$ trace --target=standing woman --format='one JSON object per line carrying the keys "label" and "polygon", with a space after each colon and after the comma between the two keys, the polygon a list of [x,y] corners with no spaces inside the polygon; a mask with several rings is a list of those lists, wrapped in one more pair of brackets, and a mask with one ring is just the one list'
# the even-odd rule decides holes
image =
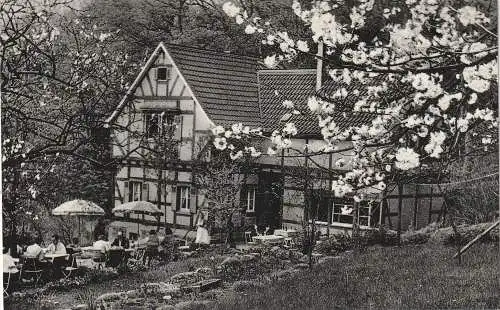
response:
{"label": "standing woman", "polygon": [[206,225],[206,221],[203,212],[199,211],[198,210],[197,225],[197,233],[195,243],[199,245],[202,244],[206,245],[210,244],[210,238]]}

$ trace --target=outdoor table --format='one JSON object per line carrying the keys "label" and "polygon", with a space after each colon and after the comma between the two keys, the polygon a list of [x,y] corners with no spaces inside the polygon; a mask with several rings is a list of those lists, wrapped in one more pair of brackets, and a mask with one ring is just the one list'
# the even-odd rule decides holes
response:
{"label": "outdoor table", "polygon": [[278,244],[283,242],[284,241],[284,237],[283,236],[271,235],[265,235],[261,236],[254,236],[253,239],[255,241],[262,244],[267,244],[265,243],[274,244]]}
{"label": "outdoor table", "polygon": [[287,230],[280,229],[276,229],[274,232],[274,235],[282,236],[286,238],[292,238],[297,236],[298,235],[298,231],[293,229]]}
{"label": "outdoor table", "polygon": [[69,254],[55,253],[46,253],[48,254],[44,254],[44,258],[43,259],[49,263],[50,263],[50,267],[55,276],[60,276],[62,271],[62,269],[66,263],[67,259],[69,258]]}
{"label": "outdoor table", "polygon": [[57,253],[48,253],[44,255],[44,259],[48,261],[49,259],[52,263],[53,262],[58,259],[67,258],[69,257],[69,254]]}

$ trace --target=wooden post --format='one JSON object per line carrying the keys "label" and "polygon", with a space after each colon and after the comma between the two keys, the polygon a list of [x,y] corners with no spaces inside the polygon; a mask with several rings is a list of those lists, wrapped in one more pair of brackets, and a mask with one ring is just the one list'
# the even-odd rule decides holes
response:
{"label": "wooden post", "polygon": [[429,205],[428,220],[428,224],[430,224],[432,219],[432,210],[433,194],[433,185],[431,185],[430,192],[430,200]]}
{"label": "wooden post", "polygon": [[453,258],[457,258],[461,259],[461,254],[463,253],[475,243],[479,240],[494,228],[500,224],[500,220],[493,224],[480,234],[468,243],[456,253],[453,257]]}
{"label": "wooden post", "polygon": [[332,173],[333,163],[333,159],[332,154],[329,154],[329,181],[328,185],[329,189],[328,202],[327,204],[328,208],[327,231],[327,236],[330,237],[330,225],[332,221],[333,206],[332,191],[332,187],[333,177]]}
{"label": "wooden post", "polygon": [[281,174],[282,188],[280,206],[280,225],[282,229],[283,227],[283,220],[284,200],[285,183],[284,168],[284,148],[281,153]]}
{"label": "wooden post", "polygon": [[322,85],[323,62],[322,58],[323,56],[323,42],[318,42],[317,60],[316,77],[316,91],[320,90]]}
{"label": "wooden post", "polygon": [[402,205],[403,185],[399,184],[398,187],[398,224],[397,229],[398,245],[401,245],[401,231],[402,223],[401,225],[402,217]]}
{"label": "wooden post", "polygon": [[417,224],[418,206],[419,187],[419,186],[417,183],[415,186],[414,201],[414,205],[412,225],[414,230],[417,230]]}

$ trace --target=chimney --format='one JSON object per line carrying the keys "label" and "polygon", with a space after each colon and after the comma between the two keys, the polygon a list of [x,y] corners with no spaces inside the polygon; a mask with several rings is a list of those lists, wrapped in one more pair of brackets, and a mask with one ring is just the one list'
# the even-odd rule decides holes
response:
{"label": "chimney", "polygon": [[318,42],[317,62],[316,79],[316,91],[317,91],[321,88],[322,84],[323,61],[322,59],[323,55],[323,42]]}

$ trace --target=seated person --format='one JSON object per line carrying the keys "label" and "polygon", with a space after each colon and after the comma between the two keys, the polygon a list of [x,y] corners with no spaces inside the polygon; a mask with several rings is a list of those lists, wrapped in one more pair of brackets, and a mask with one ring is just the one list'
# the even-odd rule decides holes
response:
{"label": "seated person", "polygon": [[[11,292],[12,292],[13,288],[18,286],[16,278],[18,277],[13,274],[15,274],[19,272],[19,271],[16,266],[14,259],[8,254],[9,248],[4,246],[3,251],[3,274],[4,272],[3,279],[4,291]],[[4,287],[7,283],[5,282],[8,281],[8,287]]]}
{"label": "seated person", "polygon": [[105,241],[104,235],[99,235],[98,240],[94,242],[93,247],[95,249],[100,250],[100,252],[104,254],[105,253],[109,251],[110,247],[109,242]]}
{"label": "seated person", "polygon": [[24,254],[25,256],[30,257],[37,258],[38,260],[42,260],[43,258],[43,252],[41,246],[39,245],[41,242],[41,238],[39,237],[35,237],[31,243],[27,248]]}
{"label": "seated person", "polygon": [[52,254],[67,254],[66,249],[62,242],[60,242],[59,236],[56,234],[55,233],[52,237],[52,243],[48,246],[47,251],[47,253]]}
{"label": "seated person", "polygon": [[155,230],[151,230],[149,233],[149,236],[146,242],[146,249],[145,254],[143,260],[144,264],[146,262],[146,258],[148,261],[147,265],[149,266],[153,257],[158,255],[158,252],[159,240]]}
{"label": "seated person", "polygon": [[129,248],[129,241],[126,237],[122,232],[123,231],[118,231],[118,234],[111,245],[121,247],[126,249]]}
{"label": "seated person", "polygon": [[17,273],[18,271],[17,267],[15,262],[11,255],[8,254],[8,247],[4,247],[3,250],[3,272],[6,273]]}
{"label": "seated person", "polygon": [[79,243],[79,239],[75,237],[73,238],[72,239],[72,243],[68,245],[68,249],[70,247],[74,249],[79,249],[80,247]]}

